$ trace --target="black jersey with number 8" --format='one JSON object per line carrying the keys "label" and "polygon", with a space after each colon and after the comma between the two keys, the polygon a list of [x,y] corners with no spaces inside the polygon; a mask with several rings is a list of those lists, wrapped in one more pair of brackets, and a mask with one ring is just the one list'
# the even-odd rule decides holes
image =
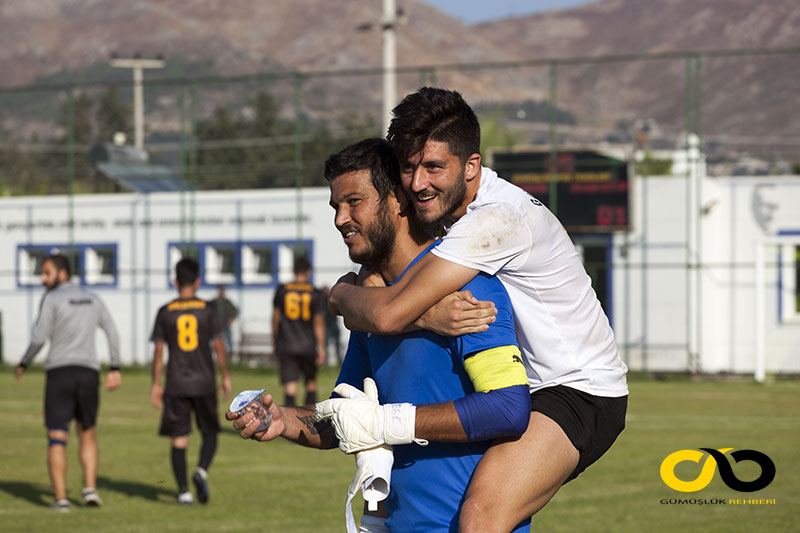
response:
{"label": "black jersey with number 8", "polygon": [[164,342],[168,347],[169,358],[167,364],[165,394],[180,396],[200,396],[215,393],[215,372],[209,342],[224,333],[224,328],[217,312],[203,300],[193,299],[175,299],[159,309],[151,338],[152,342]]}

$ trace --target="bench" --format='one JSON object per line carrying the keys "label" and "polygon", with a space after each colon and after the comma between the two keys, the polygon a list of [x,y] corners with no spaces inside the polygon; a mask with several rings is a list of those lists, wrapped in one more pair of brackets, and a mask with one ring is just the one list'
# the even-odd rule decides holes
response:
{"label": "bench", "polygon": [[249,367],[254,367],[273,366],[277,363],[274,352],[272,338],[270,333],[248,331],[242,331],[238,347],[234,352],[238,363],[247,365]]}

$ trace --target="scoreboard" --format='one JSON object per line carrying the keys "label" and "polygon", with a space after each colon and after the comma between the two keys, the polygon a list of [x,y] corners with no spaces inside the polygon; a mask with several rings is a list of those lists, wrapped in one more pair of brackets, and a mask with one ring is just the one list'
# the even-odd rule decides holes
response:
{"label": "scoreboard", "polygon": [[569,233],[607,233],[615,231],[625,231],[629,229],[629,193],[628,164],[623,158],[615,157],[590,149],[562,150],[552,153],[546,150],[495,150],[490,155],[490,166],[502,177],[533,195],[554,212]]}

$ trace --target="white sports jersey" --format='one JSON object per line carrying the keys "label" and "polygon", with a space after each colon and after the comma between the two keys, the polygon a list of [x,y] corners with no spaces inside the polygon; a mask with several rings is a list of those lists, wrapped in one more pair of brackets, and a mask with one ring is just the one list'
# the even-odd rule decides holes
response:
{"label": "white sports jersey", "polygon": [[498,277],[509,292],[516,319],[517,336],[525,361],[531,391],[554,385],[565,385],[597,396],[620,397],[628,393],[625,375],[628,369],[620,358],[612,330],[574,246],[560,222],[543,204],[518,187],[505,181],[489,168],[482,167],[479,188],[475,199],[467,208],[466,214],[449,228],[443,242],[432,251],[436,256]]}

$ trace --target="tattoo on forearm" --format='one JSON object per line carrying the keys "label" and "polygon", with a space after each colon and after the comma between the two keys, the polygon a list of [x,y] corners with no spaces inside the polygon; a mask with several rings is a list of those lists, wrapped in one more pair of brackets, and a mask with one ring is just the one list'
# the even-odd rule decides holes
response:
{"label": "tattoo on forearm", "polygon": [[298,416],[296,417],[309,431],[311,435],[317,435],[318,433],[317,429],[315,425],[314,415]]}
{"label": "tattoo on forearm", "polygon": [[318,436],[316,440],[319,442],[315,447],[328,448],[334,446],[334,442],[335,436],[333,428],[329,421],[316,422],[313,409],[300,408],[300,410],[310,413],[303,416],[295,415],[296,419],[309,431],[301,430],[297,438],[297,442],[303,445],[310,445],[312,436]]}

